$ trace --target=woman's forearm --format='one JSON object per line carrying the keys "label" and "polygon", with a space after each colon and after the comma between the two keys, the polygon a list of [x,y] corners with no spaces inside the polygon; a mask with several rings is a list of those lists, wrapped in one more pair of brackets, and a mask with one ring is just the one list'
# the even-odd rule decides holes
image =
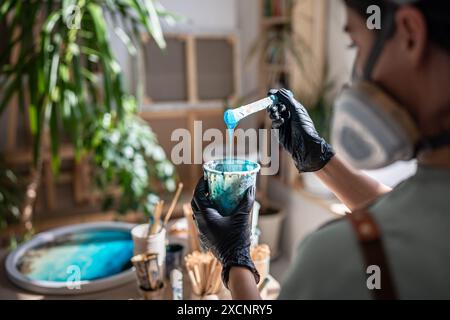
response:
{"label": "woman's forearm", "polygon": [[336,155],[328,163],[324,168],[316,172],[317,177],[352,211],[365,206],[387,192],[391,191],[391,188],[371,178],[362,172],[351,168],[347,165]]}
{"label": "woman's forearm", "polygon": [[229,275],[228,286],[232,296],[232,300],[260,300],[261,298],[255,282],[255,278],[251,271],[244,267],[231,267]]}

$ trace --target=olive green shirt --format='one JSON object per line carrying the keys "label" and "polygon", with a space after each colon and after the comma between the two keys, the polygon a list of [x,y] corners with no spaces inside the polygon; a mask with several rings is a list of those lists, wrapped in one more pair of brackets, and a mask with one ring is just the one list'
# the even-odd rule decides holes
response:
{"label": "olive green shirt", "polygon": [[[393,191],[384,196],[373,205],[370,210],[381,231],[383,244],[395,286],[400,299],[450,299],[450,170],[436,169],[429,167],[419,166],[416,174],[396,187]],[[372,299],[371,293],[367,286],[367,280],[372,274],[366,272],[362,255],[354,232],[349,222],[343,219],[311,234],[300,244],[296,258],[283,284],[279,299]]]}

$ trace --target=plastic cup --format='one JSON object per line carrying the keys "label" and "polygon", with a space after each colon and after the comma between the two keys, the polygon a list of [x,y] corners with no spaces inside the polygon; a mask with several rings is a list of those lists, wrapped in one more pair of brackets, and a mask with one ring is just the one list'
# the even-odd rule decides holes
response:
{"label": "plastic cup", "polygon": [[163,271],[166,257],[166,228],[161,228],[158,233],[148,236],[148,224],[142,224],[136,226],[131,230],[132,238],[133,238],[134,252],[135,255],[149,253],[154,253],[158,254],[158,264]]}
{"label": "plastic cup", "polygon": [[248,160],[234,159],[222,159],[220,160],[215,160],[205,163],[203,167],[205,176],[207,180],[209,191],[209,196],[219,211],[223,216],[227,216],[231,215],[244,196],[244,194],[249,187],[256,185],[256,178],[260,168],[259,164]]}

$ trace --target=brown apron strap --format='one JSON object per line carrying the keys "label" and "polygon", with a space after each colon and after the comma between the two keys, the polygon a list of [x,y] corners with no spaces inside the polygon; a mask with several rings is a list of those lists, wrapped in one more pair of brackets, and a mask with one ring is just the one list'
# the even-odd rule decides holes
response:
{"label": "brown apron strap", "polygon": [[370,290],[374,299],[377,300],[393,300],[397,299],[396,292],[391,272],[388,265],[388,261],[382,244],[380,231],[377,224],[369,212],[365,209],[346,215],[358,237],[359,243],[365,262],[365,270],[368,266],[375,265],[381,269],[381,289],[376,289]]}

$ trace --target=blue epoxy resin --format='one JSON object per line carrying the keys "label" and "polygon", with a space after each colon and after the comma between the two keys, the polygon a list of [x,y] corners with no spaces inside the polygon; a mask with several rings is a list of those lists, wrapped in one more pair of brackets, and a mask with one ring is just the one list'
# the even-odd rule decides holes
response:
{"label": "blue epoxy resin", "polygon": [[75,268],[79,270],[81,278],[80,281],[101,279],[114,275],[131,268],[130,260],[133,255],[133,242],[129,231],[100,229],[96,230],[82,231],[64,236],[49,244],[26,252],[24,256],[19,260],[18,268],[22,274],[33,280],[64,282],[69,280],[69,276],[73,278]]}
{"label": "blue epoxy resin", "polygon": [[227,158],[233,158],[234,152],[234,129],[227,129],[228,135],[228,141],[227,146],[228,146],[226,151],[227,153],[226,159]]}
{"label": "blue epoxy resin", "polygon": [[262,110],[274,104],[278,103],[278,99],[275,95],[271,95],[267,97],[246,105],[240,107],[235,109],[230,109],[224,112],[224,121],[227,127],[228,135],[228,139],[227,158],[233,158],[234,149],[233,148],[234,129],[235,129],[239,121],[248,116],[252,114]]}
{"label": "blue epoxy resin", "polygon": [[204,165],[204,174],[208,182],[209,196],[217,207],[220,213],[225,216],[230,216],[242,199],[244,194],[249,187],[256,185],[256,178],[260,168],[259,164],[248,160],[230,158],[210,161]]}

